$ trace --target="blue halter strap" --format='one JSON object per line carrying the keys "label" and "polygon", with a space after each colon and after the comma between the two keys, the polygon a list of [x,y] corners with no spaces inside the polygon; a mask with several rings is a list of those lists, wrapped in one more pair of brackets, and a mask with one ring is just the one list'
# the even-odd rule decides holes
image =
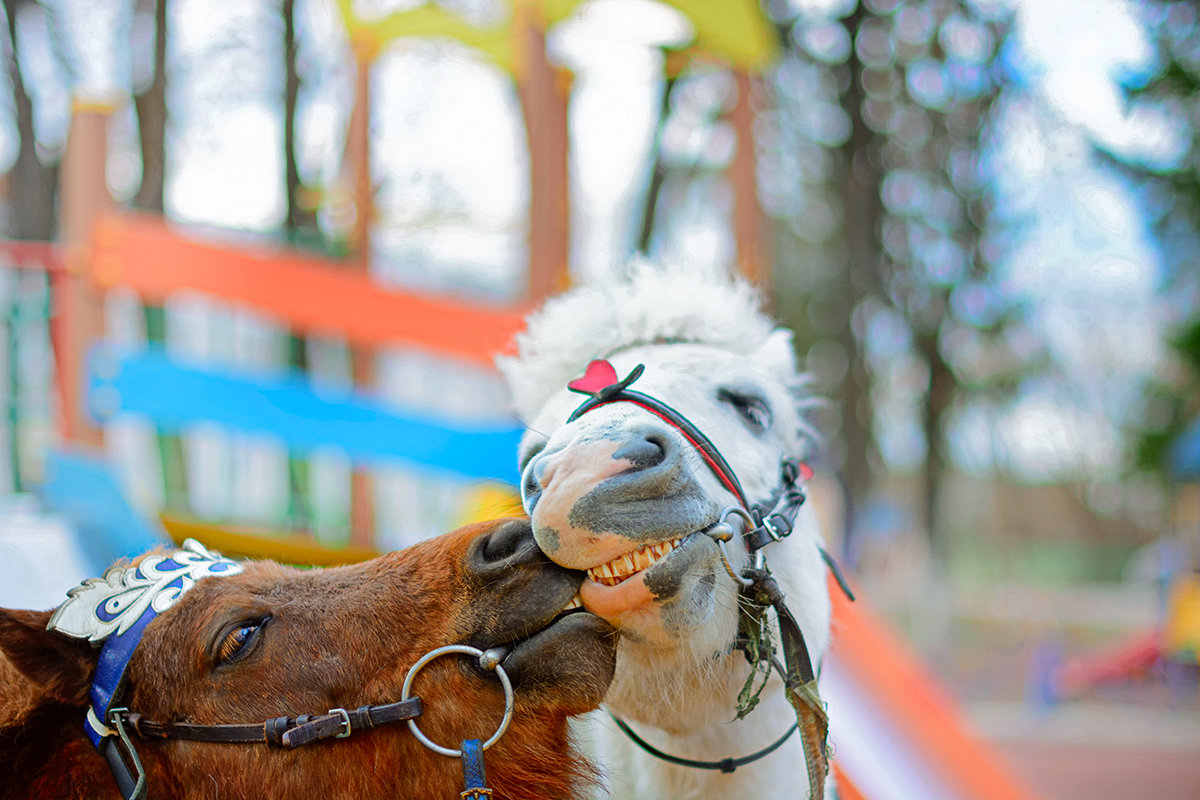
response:
{"label": "blue halter strap", "polygon": [[123,693],[127,669],[148,625],[203,577],[231,575],[242,571],[241,565],[209,551],[194,540],[187,540],[180,549],[168,555],[147,555],[135,566],[120,566],[109,569],[102,578],[90,579],[68,593],[68,599],[56,611],[46,627],[69,636],[102,643],[89,693],[90,703],[84,722],[85,732],[95,748],[108,764],[123,796],[128,800],[139,800],[146,794],[145,772],[126,732],[118,704]]}

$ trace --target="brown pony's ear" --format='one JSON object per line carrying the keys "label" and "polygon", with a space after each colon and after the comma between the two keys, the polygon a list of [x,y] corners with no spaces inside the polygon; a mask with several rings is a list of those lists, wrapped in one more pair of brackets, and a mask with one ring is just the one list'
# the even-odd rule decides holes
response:
{"label": "brown pony's ear", "polygon": [[85,705],[96,661],[96,650],[85,640],[71,638],[46,629],[52,611],[13,610],[0,608],[0,650],[16,670],[31,682],[40,696],[73,705]]}

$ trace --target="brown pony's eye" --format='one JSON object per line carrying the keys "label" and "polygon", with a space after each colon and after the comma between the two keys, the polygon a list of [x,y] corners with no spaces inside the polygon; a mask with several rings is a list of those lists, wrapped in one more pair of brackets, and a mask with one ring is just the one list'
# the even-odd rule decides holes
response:
{"label": "brown pony's eye", "polygon": [[229,631],[221,641],[217,651],[217,662],[218,666],[236,661],[250,651],[252,645],[256,640],[267,619],[241,622]]}

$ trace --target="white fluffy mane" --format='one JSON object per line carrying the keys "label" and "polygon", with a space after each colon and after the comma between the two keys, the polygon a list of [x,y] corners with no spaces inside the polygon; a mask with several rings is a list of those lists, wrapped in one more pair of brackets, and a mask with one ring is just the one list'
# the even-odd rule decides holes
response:
{"label": "white fluffy mane", "polygon": [[626,347],[663,341],[708,344],[748,357],[758,353],[776,326],[762,310],[761,296],[747,282],[680,265],[665,266],[640,262],[633,265],[628,274],[575,288],[549,301],[529,318],[527,330],[517,336],[518,355],[496,360],[512,391],[515,410],[521,419],[529,423],[549,397],[578,375],[590,360],[607,357]]}

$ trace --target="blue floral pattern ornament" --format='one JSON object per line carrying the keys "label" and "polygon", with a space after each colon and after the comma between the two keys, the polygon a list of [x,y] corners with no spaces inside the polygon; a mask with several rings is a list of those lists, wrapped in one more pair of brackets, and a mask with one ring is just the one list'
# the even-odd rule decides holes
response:
{"label": "blue floral pattern ornament", "polygon": [[47,628],[77,638],[85,638],[92,642],[103,642],[113,635],[122,636],[149,610],[155,616],[170,607],[201,578],[212,576],[227,576],[242,572],[242,565],[210,551],[194,539],[187,539],[179,550],[167,555],[154,554],[143,557],[135,566],[113,566],[100,578],[91,578],[68,592],[68,598],[55,612],[48,623]]}

